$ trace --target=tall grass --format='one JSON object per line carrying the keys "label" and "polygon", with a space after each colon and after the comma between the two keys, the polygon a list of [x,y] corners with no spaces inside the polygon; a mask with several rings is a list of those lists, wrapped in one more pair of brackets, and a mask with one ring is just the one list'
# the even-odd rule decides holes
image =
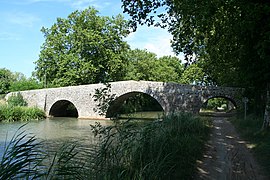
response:
{"label": "tall grass", "polygon": [[198,118],[196,118],[188,114],[173,114],[168,116],[164,117],[163,121],[156,121],[151,123],[143,124],[135,123],[131,121],[117,124],[115,126],[105,127],[98,125],[94,128],[97,135],[101,135],[101,142],[97,156],[94,169],[96,177],[93,179],[180,179],[191,179],[195,173],[196,167],[195,169],[196,160],[201,157],[204,145],[204,141],[208,138],[209,129],[206,122]]}
{"label": "tall grass", "polygon": [[100,138],[100,142],[92,148],[77,148],[78,144],[65,145],[55,152],[46,151],[46,143],[42,142],[38,143],[35,137],[26,138],[23,132],[16,135],[7,147],[1,162],[0,175],[0,179],[12,179],[20,177],[26,179],[108,179],[112,180],[139,179],[193,179],[196,171],[196,160],[201,157],[204,148],[204,144],[209,134],[209,122],[192,116],[189,114],[173,114],[163,118],[161,121],[152,121],[142,122],[129,120],[121,122],[116,120],[113,126],[102,126],[98,123],[92,127],[94,134]]}
{"label": "tall grass", "polygon": [[5,146],[3,154],[0,160],[0,179],[70,179],[82,179],[80,170],[82,166],[77,163],[74,163],[76,158],[77,152],[74,151],[76,145],[72,144],[65,144],[56,151],[54,152],[47,153],[44,142],[40,141],[33,135],[27,133],[23,130],[24,124],[17,131],[11,139]]}

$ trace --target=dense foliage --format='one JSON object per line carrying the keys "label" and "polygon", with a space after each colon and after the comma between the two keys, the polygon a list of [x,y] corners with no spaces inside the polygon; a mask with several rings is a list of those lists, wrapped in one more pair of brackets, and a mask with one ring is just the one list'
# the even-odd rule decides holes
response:
{"label": "dense foliage", "polygon": [[[131,15],[133,28],[134,26],[135,30],[138,24],[158,25],[162,27],[167,26],[169,31],[173,36],[172,46],[176,53],[184,52],[187,61],[200,61],[204,71],[213,79],[211,80],[219,85],[233,86],[252,87],[256,90],[255,96],[259,98],[253,97],[252,93],[246,94],[251,98],[255,98],[257,104],[262,104],[261,93],[266,89],[266,85],[270,82],[270,20],[270,3],[265,0],[208,0],[204,1],[198,0],[189,1],[163,0],[122,0],[124,11]],[[156,18],[155,13],[160,18]]]}
{"label": "dense foliage", "polygon": [[40,108],[32,107],[16,106],[0,105],[0,121],[10,122],[19,121],[25,121],[36,120],[40,120],[45,119],[45,112],[39,109]]}
{"label": "dense foliage", "polygon": [[1,68],[0,71],[0,94],[3,94],[9,92],[10,85],[11,83],[14,79],[12,75],[12,72],[4,68]]}
{"label": "dense foliage", "polygon": [[27,106],[27,102],[24,100],[22,95],[20,95],[22,94],[18,92],[17,94],[12,94],[7,100],[7,104],[10,106]]}
{"label": "dense foliage", "polygon": [[209,131],[206,122],[201,119],[195,118],[187,114],[175,114],[164,117],[162,121],[153,121],[145,124],[136,122],[129,121],[115,124],[114,126],[107,127],[95,126],[94,129],[98,136],[101,136],[101,141],[96,159],[96,163],[94,169],[94,179],[178,179],[191,179],[195,173],[196,169],[196,160],[201,157],[204,145],[204,141],[207,139]]}
{"label": "dense foliage", "polygon": [[112,18],[99,16],[97,10],[92,8],[88,8],[82,11],[76,11],[70,14],[66,19],[62,18],[58,18],[56,23],[49,28],[42,28],[42,32],[44,33],[45,41],[42,46],[39,58],[36,62],[36,75],[41,82],[42,80],[46,84],[52,84],[55,86],[61,86],[87,84],[109,81],[114,81],[121,80],[125,72],[126,62],[123,54],[125,53],[128,48],[127,43],[122,39],[128,35],[128,25],[121,15]]}
{"label": "dense foliage", "polygon": [[12,72],[9,70],[4,68],[0,68],[0,94],[5,94],[9,92],[19,91],[35,89],[39,89],[43,87],[42,84],[33,78],[27,78],[21,73],[16,72]]}
{"label": "dense foliage", "polygon": [[127,73],[124,79],[129,80],[145,80],[150,81],[173,82],[180,82],[182,72],[183,72],[184,68],[182,64],[181,65],[181,60],[176,57],[168,56],[164,56],[160,58],[157,58],[156,54],[154,53],[149,52],[145,50],[135,49],[136,50],[131,50],[127,53],[126,57],[128,61]]}

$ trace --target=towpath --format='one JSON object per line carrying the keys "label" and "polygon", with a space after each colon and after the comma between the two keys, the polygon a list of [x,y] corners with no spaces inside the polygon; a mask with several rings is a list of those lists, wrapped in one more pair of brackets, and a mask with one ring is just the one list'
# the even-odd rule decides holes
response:
{"label": "towpath", "polygon": [[213,118],[213,130],[210,139],[207,144],[206,151],[201,161],[198,161],[198,177],[195,179],[216,180],[263,180],[267,178],[262,175],[261,170],[252,155],[247,146],[246,142],[241,140],[239,136],[235,130],[234,126],[227,120],[229,118],[225,117],[218,116]]}

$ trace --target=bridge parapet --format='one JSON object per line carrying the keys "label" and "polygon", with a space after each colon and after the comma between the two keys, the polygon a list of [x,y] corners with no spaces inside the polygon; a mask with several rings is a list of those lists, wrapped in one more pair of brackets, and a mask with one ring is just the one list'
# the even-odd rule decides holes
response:
{"label": "bridge parapet", "polygon": [[[239,88],[224,87],[204,86],[188,85],[173,83],[156,82],[146,81],[120,81],[111,83],[111,93],[116,95],[118,98],[126,94],[126,98],[134,92],[139,93],[144,93],[149,95],[158,101],[166,113],[170,112],[187,111],[197,113],[205,102],[209,99],[215,97],[223,97],[232,101],[237,107],[241,107],[241,102],[243,89]],[[79,118],[104,118],[104,116],[100,116],[94,109],[98,108],[97,105],[93,98],[96,89],[100,89],[106,87],[102,84],[88,84],[90,85],[71,86],[67,87],[43,89],[38,90],[22,91],[20,92],[27,102],[29,106],[35,106],[44,110],[49,117],[52,106],[57,102],[64,100],[71,102],[77,109]]]}

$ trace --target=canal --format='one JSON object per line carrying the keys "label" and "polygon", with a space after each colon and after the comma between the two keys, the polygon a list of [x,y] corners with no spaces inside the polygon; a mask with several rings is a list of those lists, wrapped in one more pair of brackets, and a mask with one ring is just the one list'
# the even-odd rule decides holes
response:
{"label": "canal", "polygon": [[110,125],[112,122],[109,120],[80,120],[76,118],[61,117],[55,118],[47,119],[39,121],[21,122],[6,123],[2,122],[0,124],[0,157],[2,157],[5,144],[7,144],[16,132],[22,125],[27,124],[23,128],[27,134],[35,135],[39,141],[45,141],[45,143],[50,145],[50,148],[55,149],[67,142],[75,142],[82,145],[90,145],[94,144],[97,140],[97,138],[95,138],[90,125],[94,125],[97,121],[102,125]]}

